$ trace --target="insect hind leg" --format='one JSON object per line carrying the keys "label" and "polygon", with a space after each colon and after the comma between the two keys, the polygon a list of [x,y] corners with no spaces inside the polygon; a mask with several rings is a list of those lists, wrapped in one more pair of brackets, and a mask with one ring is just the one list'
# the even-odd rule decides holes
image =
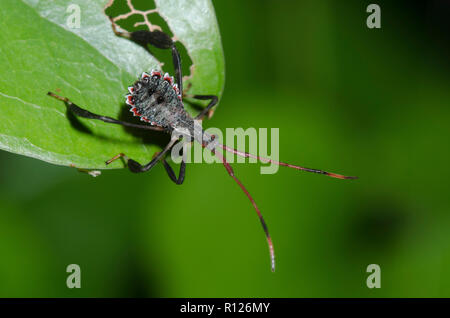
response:
{"label": "insect hind leg", "polygon": [[218,102],[218,97],[215,95],[186,95],[186,97],[201,100],[210,100],[210,102],[206,107],[206,108],[201,111],[195,118],[195,119],[202,120],[207,114],[209,119],[211,117],[213,113],[212,109]]}
{"label": "insect hind leg", "polygon": [[113,19],[114,18],[109,17],[112,27],[114,33],[118,36],[124,37],[133,41],[137,43],[145,48],[149,44],[157,48],[162,49],[172,49],[172,58],[174,66],[175,71],[175,75],[176,81],[181,92],[183,91],[182,78],[181,58],[179,52],[170,36],[163,32],[158,30],[150,31],[144,30],[140,30],[131,32],[123,31],[118,31],[117,26]]}
{"label": "insect hind leg", "polygon": [[99,115],[91,112],[78,106],[68,99],[68,98],[57,95],[51,92],[48,92],[47,95],[64,102],[69,110],[70,111],[77,116],[85,118],[99,120],[103,121],[107,123],[118,124],[123,126],[136,128],[150,130],[158,131],[162,131],[165,129],[158,126],[154,126],[135,124],[117,120],[111,117]]}

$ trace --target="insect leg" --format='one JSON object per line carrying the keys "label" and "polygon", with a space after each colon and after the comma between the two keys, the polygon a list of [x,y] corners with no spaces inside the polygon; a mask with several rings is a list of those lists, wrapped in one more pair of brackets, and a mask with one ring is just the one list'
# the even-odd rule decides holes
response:
{"label": "insect leg", "polygon": [[116,35],[130,39],[136,42],[142,46],[146,48],[146,45],[149,44],[156,47],[160,49],[172,49],[172,58],[174,66],[175,72],[176,81],[181,92],[183,91],[182,82],[182,77],[181,60],[180,55],[172,39],[165,33],[161,31],[157,30],[154,31],[140,30],[132,32],[125,32],[117,30],[117,26],[111,17],[110,18],[113,30]]}
{"label": "insect leg", "polygon": [[171,148],[175,143],[178,139],[174,138],[175,139],[171,139],[171,140],[161,152],[157,153],[151,161],[145,165],[142,165],[136,161],[127,157],[125,154],[121,153],[106,161],[107,166],[108,165],[114,161],[120,158],[122,158],[125,160],[130,171],[134,173],[138,173],[145,172],[149,170],[154,166],[155,166],[158,161],[162,159],[166,152],[171,149]]}
{"label": "insect leg", "polygon": [[191,96],[187,95],[187,97],[202,100],[210,100],[210,102],[205,109],[204,109],[194,118],[197,119],[201,120],[203,119],[205,115],[209,114],[212,108],[216,105],[218,101],[218,97],[215,95],[193,95]]}
{"label": "insect leg", "polygon": [[172,58],[174,66],[176,80],[180,91],[181,93],[183,90],[182,72],[181,63],[181,58],[179,53],[174,43],[173,42],[172,51]]}
{"label": "insect leg", "polygon": [[129,127],[158,131],[163,131],[164,129],[158,126],[142,125],[130,123],[118,120],[113,118],[92,113],[78,106],[65,97],[62,97],[51,92],[49,92],[46,94],[66,103],[68,109],[74,114],[80,117],[99,120],[109,123],[117,124]]}
{"label": "insect leg", "polygon": [[184,182],[185,174],[185,169],[186,165],[184,161],[181,161],[179,173],[178,178],[176,176],[174,171],[170,165],[167,162],[165,158],[164,159],[163,157],[162,162],[171,180],[178,185],[180,185]]}

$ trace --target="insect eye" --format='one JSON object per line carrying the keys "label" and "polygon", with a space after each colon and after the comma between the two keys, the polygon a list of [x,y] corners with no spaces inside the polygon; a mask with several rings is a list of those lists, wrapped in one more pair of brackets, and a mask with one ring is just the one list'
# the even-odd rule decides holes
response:
{"label": "insect eye", "polygon": [[148,83],[149,79],[149,77],[148,76],[144,76],[142,79],[142,80],[144,83]]}
{"label": "insect eye", "polygon": [[160,104],[164,102],[164,97],[163,96],[159,96],[157,99],[157,103]]}

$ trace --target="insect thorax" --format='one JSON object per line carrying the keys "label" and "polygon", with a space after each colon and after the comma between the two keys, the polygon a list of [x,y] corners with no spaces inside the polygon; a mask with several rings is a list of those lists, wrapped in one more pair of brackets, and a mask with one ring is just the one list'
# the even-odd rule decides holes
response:
{"label": "insect thorax", "polygon": [[162,127],[169,131],[179,128],[185,128],[191,130],[193,126],[193,119],[185,110],[182,101],[181,93],[177,85],[169,74],[163,74],[162,72],[153,70],[150,74],[143,73],[140,79],[128,88],[130,94],[126,95],[126,103],[130,106],[130,110],[135,116],[139,116],[141,120],[153,125]]}

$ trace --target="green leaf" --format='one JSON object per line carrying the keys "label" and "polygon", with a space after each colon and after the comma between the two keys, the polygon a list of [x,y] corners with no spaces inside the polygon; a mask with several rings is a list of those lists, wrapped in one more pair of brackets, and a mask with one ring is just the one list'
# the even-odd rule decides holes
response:
{"label": "green leaf", "polygon": [[[65,104],[45,95],[49,90],[67,97],[80,106],[92,112],[126,120],[133,120],[123,100],[128,86],[132,84],[142,72],[158,67],[158,61],[143,48],[128,40],[115,36],[103,9],[107,1],[77,0],[1,0],[0,5],[0,116],[0,149],[40,159],[54,164],[93,169],[106,169],[105,160],[121,152],[142,163],[148,162],[161,145],[160,136],[151,132],[141,132],[131,131],[123,127],[92,120],[75,118],[67,114]],[[222,95],[224,81],[224,62],[220,36],[211,0],[155,0],[159,15],[164,19],[173,35],[184,45],[193,64],[193,72],[185,84],[192,83],[189,93]],[[72,3],[80,7],[80,28],[70,28],[67,22],[73,12],[68,9]],[[123,168],[123,163],[115,162],[110,168]]]}

